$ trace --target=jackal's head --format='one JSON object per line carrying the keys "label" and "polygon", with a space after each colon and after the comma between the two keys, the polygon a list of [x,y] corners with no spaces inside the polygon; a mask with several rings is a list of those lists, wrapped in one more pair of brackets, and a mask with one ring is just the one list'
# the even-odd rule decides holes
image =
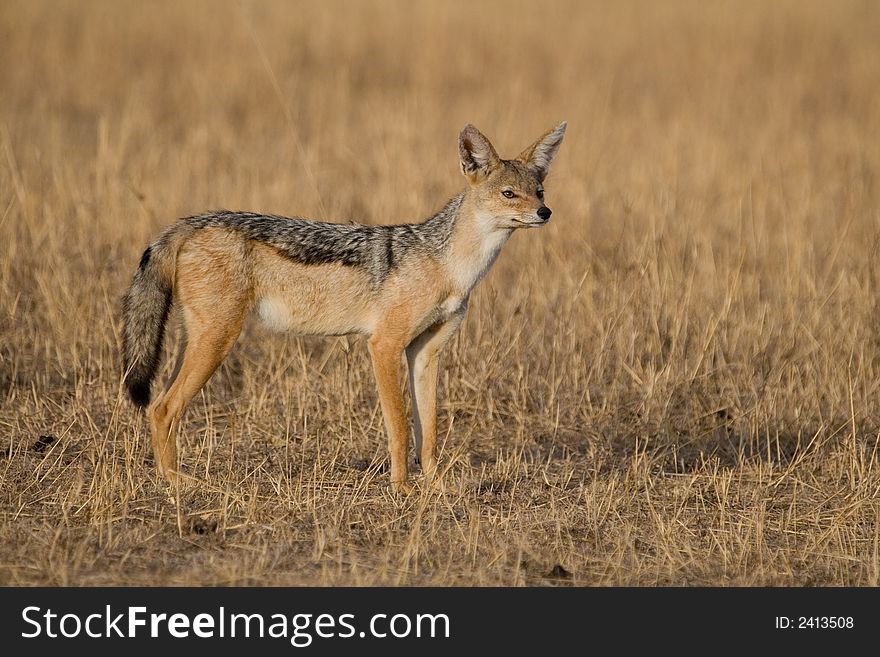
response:
{"label": "jackal's head", "polygon": [[501,159],[488,139],[472,125],[466,125],[460,133],[459,141],[461,168],[471,187],[471,194],[476,198],[479,209],[492,217],[496,227],[509,229],[544,225],[549,219],[552,211],[545,205],[543,182],[560,147],[567,124],[563,121],[555,128],[546,133],[514,159],[510,160]]}

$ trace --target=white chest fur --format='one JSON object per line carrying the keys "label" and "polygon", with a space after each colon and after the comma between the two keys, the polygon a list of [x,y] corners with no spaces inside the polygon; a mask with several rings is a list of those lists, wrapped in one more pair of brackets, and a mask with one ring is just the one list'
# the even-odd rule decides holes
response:
{"label": "white chest fur", "polygon": [[461,298],[467,298],[472,290],[486,274],[498,256],[501,249],[509,238],[512,231],[508,229],[499,229],[494,226],[494,218],[490,215],[476,215],[472,230],[465,236],[461,236],[462,242],[451,259],[450,266],[452,279],[456,284]]}

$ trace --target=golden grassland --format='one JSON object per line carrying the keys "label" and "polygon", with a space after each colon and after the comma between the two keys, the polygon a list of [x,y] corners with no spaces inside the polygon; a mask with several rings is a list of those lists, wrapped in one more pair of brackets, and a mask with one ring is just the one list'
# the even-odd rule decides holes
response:
{"label": "golden grassland", "polygon": [[[437,585],[880,585],[880,296],[880,15],[874,2],[84,2],[6,0],[0,6],[0,579],[2,585],[199,584]],[[389,492],[382,418],[363,340],[275,335],[251,321],[232,354],[188,410],[180,437],[184,466],[205,483],[173,502],[153,468],[144,418],[127,402],[120,384],[120,300],[146,243],[174,218],[221,207],[379,224],[421,220],[464,187],[457,166],[457,133],[467,121],[478,125],[508,157],[564,118],[570,127],[546,189],[554,217],[546,228],[516,234],[471,300],[469,316],[444,358],[439,419],[448,490],[396,498]]]}

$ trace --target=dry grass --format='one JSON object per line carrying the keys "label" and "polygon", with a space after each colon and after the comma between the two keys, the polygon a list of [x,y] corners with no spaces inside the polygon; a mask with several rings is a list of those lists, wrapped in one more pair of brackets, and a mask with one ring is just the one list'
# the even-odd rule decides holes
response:
{"label": "dry grass", "polygon": [[[428,584],[451,585],[595,584],[876,585],[880,582],[878,259],[880,236],[880,13],[873,2],[465,3],[45,2],[6,0],[0,11],[0,584]],[[185,465],[207,483],[174,506],[153,472],[143,419],[120,393],[119,301],[147,241],[176,217],[220,207],[382,223],[425,218],[461,188],[455,139],[462,124],[474,121],[510,156],[563,117],[571,126],[547,187],[554,218],[548,228],[516,235],[474,297],[466,324],[444,359],[440,419],[450,492],[395,499],[386,488],[387,457],[374,385],[361,340],[285,338],[250,323],[233,354],[189,410],[181,440]]]}

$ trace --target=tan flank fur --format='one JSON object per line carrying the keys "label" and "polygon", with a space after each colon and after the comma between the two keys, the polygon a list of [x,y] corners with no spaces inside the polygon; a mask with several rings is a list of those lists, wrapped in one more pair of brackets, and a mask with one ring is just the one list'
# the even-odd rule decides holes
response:
{"label": "tan flank fur", "polygon": [[391,456],[391,483],[397,492],[409,490],[407,463],[410,429],[402,393],[399,362],[405,353],[413,402],[413,431],[418,459],[428,480],[436,476],[436,396],[440,353],[462,322],[472,290],[483,277],[514,230],[546,224],[551,212],[543,202],[543,182],[562,141],[566,123],[561,123],[512,160],[502,160],[486,137],[469,124],[459,134],[460,167],[468,183],[466,190],[424,223],[389,226],[344,225],[249,213],[218,212],[184,219],[171,226],[146,250],[124,302],[126,383],[135,404],[148,405],[151,381],[157,369],[165,323],[172,302],[181,310],[186,338],[170,381],[148,410],[155,461],[160,472],[173,481],[179,472],[175,427],[189,401],[200,390],[232,348],[248,313],[255,312],[270,328],[306,335],[367,335]]}

